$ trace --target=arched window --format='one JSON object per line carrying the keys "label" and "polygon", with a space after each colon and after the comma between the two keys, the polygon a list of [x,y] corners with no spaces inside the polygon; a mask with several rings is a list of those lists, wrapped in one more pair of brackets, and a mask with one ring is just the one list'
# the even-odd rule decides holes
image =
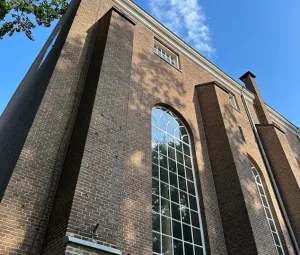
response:
{"label": "arched window", "polygon": [[189,134],[185,126],[179,118],[169,110],[163,107],[153,107],[152,114],[152,193],[153,239],[153,254],[192,255],[199,255],[206,254],[204,244],[204,238],[199,206],[199,202],[195,177],[192,152],[191,141]]}
{"label": "arched window", "polygon": [[265,215],[268,221],[269,226],[276,248],[278,255],[285,254],[283,248],[277,228],[274,219],[268,199],[263,184],[261,177],[259,172],[253,164],[251,162],[252,166],[251,169],[257,186],[260,196],[263,208],[264,208]]}

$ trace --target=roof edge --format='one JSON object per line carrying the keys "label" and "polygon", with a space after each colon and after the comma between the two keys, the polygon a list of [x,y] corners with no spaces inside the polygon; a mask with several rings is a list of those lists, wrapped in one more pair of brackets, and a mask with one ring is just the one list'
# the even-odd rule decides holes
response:
{"label": "roof edge", "polygon": [[291,122],[275,110],[267,104],[265,103],[267,109],[271,117],[271,118],[284,127],[292,132],[296,135],[300,136],[300,131],[299,127],[298,127]]}

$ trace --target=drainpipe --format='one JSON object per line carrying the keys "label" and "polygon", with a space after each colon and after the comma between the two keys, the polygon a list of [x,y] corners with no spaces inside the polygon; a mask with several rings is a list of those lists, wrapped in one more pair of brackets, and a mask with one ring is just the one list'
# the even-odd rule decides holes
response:
{"label": "drainpipe", "polygon": [[300,250],[291,224],[287,213],[281,196],[273,174],[272,169],[270,165],[263,147],[261,140],[259,136],[255,125],[251,114],[243,92],[244,88],[243,87],[242,94],[242,100],[249,120],[260,150],[262,156],[272,184],[272,186],[275,192],[281,210],[287,227],[294,246],[295,251],[297,255],[300,255]]}

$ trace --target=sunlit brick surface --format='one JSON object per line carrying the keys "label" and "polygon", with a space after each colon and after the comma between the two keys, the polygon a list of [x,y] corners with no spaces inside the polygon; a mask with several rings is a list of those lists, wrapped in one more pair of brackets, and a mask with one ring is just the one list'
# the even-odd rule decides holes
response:
{"label": "sunlit brick surface", "polygon": [[[102,251],[66,242],[64,236],[69,235],[118,249],[125,255],[152,255],[152,186],[151,113],[154,106],[159,105],[176,113],[186,126],[190,135],[196,186],[195,195],[201,203],[200,209],[203,234],[207,254],[258,254],[263,255],[276,254],[274,243],[255,182],[251,170],[252,162],[260,172],[285,254],[294,254],[289,235],[240,95],[234,90],[227,91],[227,86],[211,74],[135,18],[131,13],[121,8],[113,0],[84,0],[80,5],[57,63],[39,107],[0,206],[0,254],[39,254],[108,255]],[[280,157],[284,157],[291,168],[286,179],[280,184],[281,188],[294,187],[293,192],[287,192],[287,200],[299,201],[299,185],[295,185],[299,179],[300,143],[297,137],[288,131],[286,136],[273,127],[273,131],[268,133],[267,128],[261,131],[266,147],[275,153],[273,164],[283,162]],[[179,70],[154,53],[155,37],[179,56]],[[262,118],[267,118],[264,108],[248,102],[250,111],[255,124],[260,124]],[[237,107],[233,108],[230,103],[229,93],[235,96]],[[243,140],[239,126],[245,135]],[[193,240],[197,244],[200,248],[199,240]],[[284,149],[278,151],[279,145]]]}

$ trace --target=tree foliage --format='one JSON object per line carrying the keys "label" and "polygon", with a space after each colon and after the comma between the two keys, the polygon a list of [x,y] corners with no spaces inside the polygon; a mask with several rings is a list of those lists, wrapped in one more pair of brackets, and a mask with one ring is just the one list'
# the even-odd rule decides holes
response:
{"label": "tree foliage", "polygon": [[0,40],[6,35],[12,36],[16,32],[23,32],[30,40],[34,40],[32,35],[32,31],[37,25],[41,26],[50,27],[52,21],[59,18],[66,12],[68,5],[68,0],[0,0]]}

